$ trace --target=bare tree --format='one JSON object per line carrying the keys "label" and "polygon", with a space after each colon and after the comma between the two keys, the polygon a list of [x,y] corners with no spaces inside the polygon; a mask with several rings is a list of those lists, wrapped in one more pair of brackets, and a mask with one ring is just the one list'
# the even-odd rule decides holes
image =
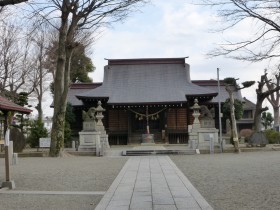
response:
{"label": "bare tree", "polygon": [[[59,156],[63,150],[64,140],[64,132],[65,114],[67,102],[67,97],[70,80],[70,66],[71,58],[74,48],[78,46],[79,36],[83,31],[90,31],[94,32],[98,28],[114,22],[124,20],[132,10],[133,6],[135,6],[139,3],[144,3],[146,0],[105,0],[89,1],[67,0],[49,0],[44,9],[40,3],[38,6],[39,8],[35,11],[36,15],[41,15],[43,20],[47,20],[51,25],[51,21],[56,17],[61,21],[58,29],[59,33],[58,43],[57,62],[54,83],[54,106],[53,125],[51,135],[51,139],[50,156]],[[59,17],[55,16],[59,13]],[[43,10],[46,13],[42,14]]]}
{"label": "bare tree", "polygon": [[16,93],[23,91],[30,93],[33,91],[33,87],[26,81],[27,76],[31,70],[31,63],[29,55],[30,43],[28,39],[24,39],[19,36],[20,32],[20,28],[12,24],[8,24],[4,23],[6,24],[1,25],[0,44],[0,88],[3,92],[8,91],[10,94],[10,98],[15,101]]}
{"label": "bare tree", "polygon": [[257,97],[256,108],[254,118],[254,130],[257,131],[261,131],[261,113],[268,110],[268,107],[262,107],[262,104],[265,99],[272,94],[276,92],[276,93],[280,90],[280,86],[277,86],[270,81],[272,80],[268,78],[266,69],[264,73],[261,77],[260,81],[258,81],[258,87],[256,90]]}
{"label": "bare tree", "polygon": [[203,4],[213,7],[217,9],[218,16],[222,18],[224,26],[217,30],[225,31],[235,27],[246,20],[251,20],[253,24],[250,25],[255,25],[255,30],[249,38],[245,38],[245,40],[233,41],[228,40],[227,42],[222,44],[216,49],[208,54],[212,56],[220,56],[222,55],[239,60],[243,60],[247,61],[256,62],[268,59],[278,58],[280,55],[279,51],[280,43],[280,20],[279,16],[280,12],[279,8],[280,6],[279,0],[270,0],[268,1],[260,0],[202,0]]}
{"label": "bare tree", "polygon": [[43,98],[44,93],[48,90],[49,86],[49,85],[52,80],[48,71],[48,69],[44,68],[45,64],[47,48],[48,44],[49,46],[48,32],[41,28],[36,30],[36,33],[32,34],[32,40],[31,38],[33,45],[34,43],[32,57],[33,55],[33,69],[32,73],[29,74],[29,78],[32,83],[34,88],[34,94],[38,102],[35,108],[37,109],[38,113],[38,121],[42,123],[43,117],[43,110],[42,106]]}
{"label": "bare tree", "polygon": [[[279,117],[280,111],[279,113],[280,101],[280,90],[277,90],[275,91],[267,97],[268,100],[272,106],[273,110],[274,120],[274,128],[280,127],[279,126]],[[272,90],[275,89],[280,86],[280,69],[277,70],[279,71],[274,72],[271,80],[267,80],[266,85],[268,90]]]}
{"label": "bare tree", "polygon": [[[239,40],[228,40],[224,43],[220,44],[219,47],[210,52],[209,55],[214,57],[217,56],[224,56],[238,60],[257,62],[265,60],[274,61],[278,64],[278,60],[280,56],[280,0],[271,0],[267,1],[261,0],[200,0],[204,4],[216,8],[218,16],[222,18],[223,23],[223,27],[217,30],[226,31],[234,28],[245,21],[250,20],[252,24],[250,25],[254,29],[250,37]],[[257,91],[257,100],[255,116],[254,115],[255,123],[255,130],[260,131],[260,122],[261,112],[267,110],[261,106],[266,97],[271,104],[274,110],[274,120],[275,125],[279,125],[279,90],[277,90],[280,78],[278,72],[275,76],[275,81],[273,84],[267,77],[267,73],[261,76],[261,77]]]}

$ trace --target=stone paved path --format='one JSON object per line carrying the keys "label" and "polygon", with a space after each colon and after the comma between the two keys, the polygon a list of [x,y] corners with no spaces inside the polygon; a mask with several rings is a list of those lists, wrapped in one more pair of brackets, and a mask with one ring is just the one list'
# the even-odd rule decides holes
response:
{"label": "stone paved path", "polygon": [[210,210],[212,208],[184,175],[171,160],[168,156],[147,156],[143,157],[131,157],[127,162],[117,177],[96,208],[96,210],[156,210],[188,210],[205,209]]}

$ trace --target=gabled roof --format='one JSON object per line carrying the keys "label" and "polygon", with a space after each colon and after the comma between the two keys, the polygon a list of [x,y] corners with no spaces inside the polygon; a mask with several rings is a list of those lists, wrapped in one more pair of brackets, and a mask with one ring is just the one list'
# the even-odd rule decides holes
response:
{"label": "gabled roof", "polygon": [[188,96],[204,96],[210,98],[217,95],[217,91],[198,86],[190,81],[189,69],[189,65],[185,63],[185,58],[151,58],[147,59],[109,59],[108,64],[104,69],[104,80],[102,86],[96,88],[96,89],[81,93],[76,95],[79,99],[97,99],[108,98],[108,104],[135,104],[158,103],[177,103],[186,102]]}
{"label": "gabled roof", "polygon": [[0,96],[0,110],[9,111],[15,111],[23,113],[28,114],[32,112],[32,110],[26,108],[16,104],[10,101],[6,98],[2,96]]}
{"label": "gabled roof", "polygon": [[256,108],[256,104],[244,97],[245,98],[243,98],[245,103],[244,104],[243,109],[246,110],[255,110]]}
{"label": "gabled roof", "polygon": [[87,92],[90,90],[94,89],[102,85],[102,83],[72,83],[68,92],[68,98],[67,96],[68,102],[72,104],[72,106],[82,106],[84,105],[82,101],[77,98],[76,95]]}

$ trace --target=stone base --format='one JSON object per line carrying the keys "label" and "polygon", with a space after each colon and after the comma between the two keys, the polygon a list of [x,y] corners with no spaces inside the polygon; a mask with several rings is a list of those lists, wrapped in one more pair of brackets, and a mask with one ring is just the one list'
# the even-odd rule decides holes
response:
{"label": "stone base", "polygon": [[141,143],[141,146],[153,146],[157,144],[154,143]]}
{"label": "stone base", "polygon": [[12,179],[11,181],[2,182],[2,188],[16,189],[15,188],[15,183]]}
{"label": "stone base", "polygon": [[78,150],[79,151],[91,152],[89,151],[95,152],[96,150],[96,146],[92,146],[86,145],[87,146],[83,145],[79,145]]}
{"label": "stone base", "polygon": [[154,134],[142,134],[142,143],[150,143],[154,144]]}
{"label": "stone base", "polygon": [[101,133],[100,139],[101,145],[102,145],[104,149],[109,149],[110,147],[108,139],[108,135],[104,132],[105,133]]}
{"label": "stone base", "polygon": [[78,151],[84,151],[88,152],[91,151],[96,152],[96,155],[99,156],[101,144],[100,146],[100,132],[95,132],[85,131],[81,131],[83,132],[79,132],[79,144]]}

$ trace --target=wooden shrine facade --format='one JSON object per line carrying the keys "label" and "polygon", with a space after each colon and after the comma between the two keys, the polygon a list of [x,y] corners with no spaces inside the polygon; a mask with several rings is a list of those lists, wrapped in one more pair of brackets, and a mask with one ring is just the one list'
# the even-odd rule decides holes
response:
{"label": "wooden shrine facade", "polygon": [[[141,135],[148,132],[154,135],[155,143],[169,143],[171,144],[188,142],[188,128],[192,123],[193,119],[192,114],[193,99],[197,98],[200,105],[204,104],[210,109],[214,109],[214,115],[217,115],[217,89],[217,81],[191,81],[190,76],[190,66],[185,63],[185,58],[149,58],[147,59],[109,59],[108,64],[104,68],[104,79],[102,83],[84,83],[72,84],[69,91],[68,100],[72,105],[74,109],[77,122],[72,127],[73,134],[77,136],[78,132],[82,130],[82,110],[86,111],[91,107],[95,107],[98,101],[102,101],[102,105],[105,110],[103,122],[106,130],[109,136],[109,144],[136,144],[141,143]],[[218,125],[217,117],[216,121]]]}

